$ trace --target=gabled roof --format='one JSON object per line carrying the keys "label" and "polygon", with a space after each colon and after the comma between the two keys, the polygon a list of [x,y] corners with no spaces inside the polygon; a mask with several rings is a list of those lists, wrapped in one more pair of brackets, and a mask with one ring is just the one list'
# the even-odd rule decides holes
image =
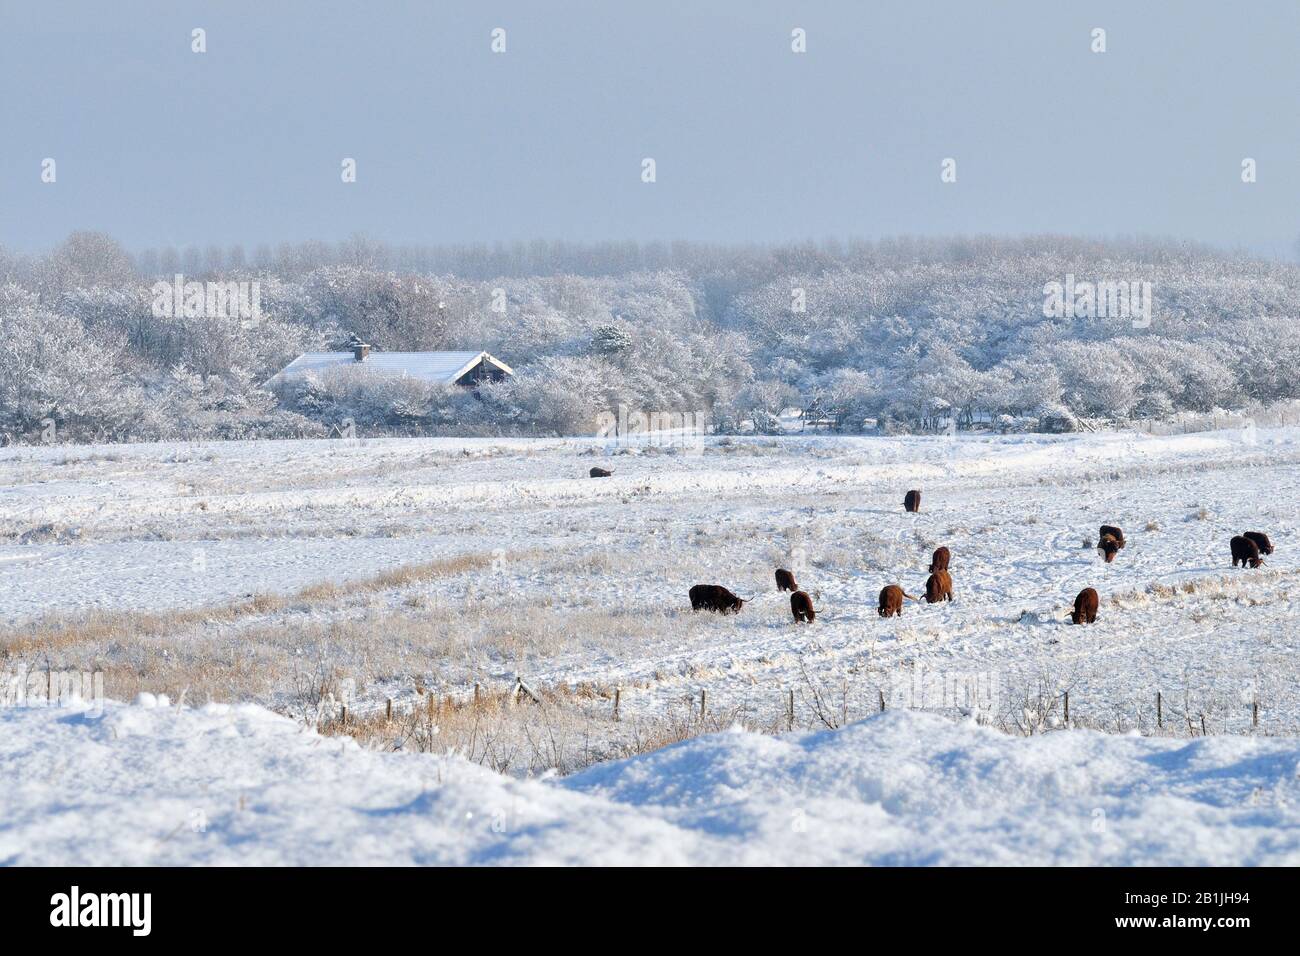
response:
{"label": "gabled roof", "polygon": [[440,384],[452,384],[483,360],[511,375],[515,374],[511,368],[485,351],[413,352],[370,352],[363,362],[357,362],[353,351],[304,353],[266,382],[268,386],[285,379],[312,373],[319,374],[335,368],[365,369],[368,373],[397,375]]}

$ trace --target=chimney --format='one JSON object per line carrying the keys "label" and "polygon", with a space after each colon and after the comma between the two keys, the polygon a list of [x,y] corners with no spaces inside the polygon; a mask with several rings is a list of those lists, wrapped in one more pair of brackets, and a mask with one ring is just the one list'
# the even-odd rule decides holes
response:
{"label": "chimney", "polygon": [[356,362],[364,362],[370,353],[370,345],[362,342],[355,342],[353,346],[354,357]]}

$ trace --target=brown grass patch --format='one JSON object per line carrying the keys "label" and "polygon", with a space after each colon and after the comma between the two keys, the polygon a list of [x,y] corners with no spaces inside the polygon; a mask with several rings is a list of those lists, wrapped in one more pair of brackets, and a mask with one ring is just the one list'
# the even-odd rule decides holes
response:
{"label": "brown grass patch", "polygon": [[576,689],[560,686],[535,689],[539,702],[506,690],[489,691],[483,687],[454,698],[424,691],[413,706],[391,714],[384,706],[359,717],[338,713],[320,722],[317,729],[327,736],[350,736],[363,746],[378,750],[454,753],[503,773],[530,775],[546,772],[572,773],[599,762],[646,753],[691,738],[740,725],[757,732],[776,733],[781,729],[776,721],[763,726],[734,708],[703,714],[688,702],[662,716],[615,720],[611,695],[584,685]]}
{"label": "brown grass patch", "polygon": [[493,555],[475,553],[402,566],[371,577],[340,583],[326,581],[311,585],[286,595],[258,593],[245,600],[220,605],[152,612],[112,611],[41,619],[32,624],[6,628],[0,632],[0,655],[6,658],[93,643],[106,643],[146,636],[161,636],[193,627],[232,624],[244,618],[273,613],[289,607],[330,603],[349,597],[406,587],[491,566]]}

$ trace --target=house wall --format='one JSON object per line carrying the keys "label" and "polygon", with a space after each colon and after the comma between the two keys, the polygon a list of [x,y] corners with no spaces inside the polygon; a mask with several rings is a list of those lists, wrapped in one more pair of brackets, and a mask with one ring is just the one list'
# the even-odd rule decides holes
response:
{"label": "house wall", "polygon": [[499,382],[508,377],[502,370],[484,360],[481,360],[458,380],[456,384],[467,387],[473,387],[488,382]]}

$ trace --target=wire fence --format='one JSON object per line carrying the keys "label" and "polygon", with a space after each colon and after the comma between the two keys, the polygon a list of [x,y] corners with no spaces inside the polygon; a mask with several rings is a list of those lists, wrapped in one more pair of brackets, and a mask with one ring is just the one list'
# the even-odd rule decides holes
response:
{"label": "wire fence", "polygon": [[1157,436],[1175,435],[1223,430],[1238,430],[1247,432],[1256,428],[1300,425],[1300,400],[1287,403],[1268,406],[1253,406],[1239,412],[1225,412],[1221,411],[1199,414],[1184,414],[1170,420],[1146,419],[1135,421],[1132,426],[1138,431]]}

